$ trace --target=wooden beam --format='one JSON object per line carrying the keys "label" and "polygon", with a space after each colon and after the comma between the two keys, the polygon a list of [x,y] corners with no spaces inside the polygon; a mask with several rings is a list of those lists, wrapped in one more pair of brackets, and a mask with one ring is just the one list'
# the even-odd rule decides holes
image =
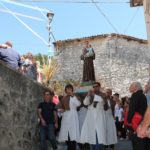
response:
{"label": "wooden beam", "polygon": [[147,30],[147,34],[149,47],[150,49],[150,1],[148,0],[143,0],[144,11],[145,17],[146,26]]}
{"label": "wooden beam", "polygon": [[130,6],[133,7],[142,6],[143,4],[143,0],[130,0]]}

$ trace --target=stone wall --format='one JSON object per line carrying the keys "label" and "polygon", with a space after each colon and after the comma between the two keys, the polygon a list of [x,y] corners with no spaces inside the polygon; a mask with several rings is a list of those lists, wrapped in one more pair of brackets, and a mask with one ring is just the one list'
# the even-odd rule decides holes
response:
{"label": "stone wall", "polygon": [[62,41],[58,41],[55,46],[59,47],[58,48],[58,54],[57,59],[60,67],[57,74],[55,79],[62,80],[60,81],[71,79],[77,81],[82,80],[83,62],[79,59],[82,52],[84,41],[89,40],[90,44],[92,45],[94,49],[96,54],[96,58],[94,62],[96,78],[96,80],[101,82],[103,87],[107,87],[112,88],[114,92],[118,92],[123,95],[129,94],[128,91],[129,84],[133,81],[140,81],[144,85],[147,80],[148,80],[149,76],[147,69],[148,69],[150,61],[150,54],[148,50],[147,42],[146,41],[131,37],[118,35],[119,36],[98,36],[80,39]]}
{"label": "stone wall", "polygon": [[37,128],[38,122],[36,110],[38,104],[42,99],[42,97],[44,89],[41,85],[25,77],[19,73],[10,69],[4,65],[5,64],[0,63],[0,150],[37,150],[39,149],[38,138],[38,130]]}

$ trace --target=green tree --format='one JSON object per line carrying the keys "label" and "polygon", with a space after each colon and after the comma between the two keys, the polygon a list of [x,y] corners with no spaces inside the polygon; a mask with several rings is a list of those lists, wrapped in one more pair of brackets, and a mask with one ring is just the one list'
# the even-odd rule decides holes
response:
{"label": "green tree", "polygon": [[43,66],[43,65],[48,63],[48,55],[45,55],[40,53],[35,55],[34,54],[34,59],[35,57],[36,61],[39,61],[41,66]]}

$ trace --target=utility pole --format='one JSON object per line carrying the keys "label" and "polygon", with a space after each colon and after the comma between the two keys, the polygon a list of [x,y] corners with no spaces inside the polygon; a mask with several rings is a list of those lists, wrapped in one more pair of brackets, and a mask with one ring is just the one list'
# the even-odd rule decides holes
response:
{"label": "utility pole", "polygon": [[149,47],[150,50],[150,0],[130,0],[130,6],[133,7],[142,6],[142,4],[144,8],[145,22],[147,31],[147,35]]}
{"label": "utility pole", "polygon": [[147,34],[149,46],[150,49],[150,0],[143,0],[144,11],[146,24],[147,30]]}

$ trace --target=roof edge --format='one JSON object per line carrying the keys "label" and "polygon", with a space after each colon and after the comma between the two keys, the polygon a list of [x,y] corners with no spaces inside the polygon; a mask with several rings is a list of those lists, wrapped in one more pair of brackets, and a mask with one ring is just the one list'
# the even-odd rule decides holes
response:
{"label": "roof edge", "polygon": [[146,40],[142,39],[131,36],[120,34],[112,33],[110,34],[104,34],[92,36],[80,38],[68,39],[64,40],[60,40],[53,43],[55,45],[60,44],[73,42],[78,41],[78,42],[84,40],[88,40],[98,38],[102,38],[113,37],[111,38],[116,37],[121,38],[131,41],[131,40],[136,41],[140,43],[146,44],[149,42]]}

